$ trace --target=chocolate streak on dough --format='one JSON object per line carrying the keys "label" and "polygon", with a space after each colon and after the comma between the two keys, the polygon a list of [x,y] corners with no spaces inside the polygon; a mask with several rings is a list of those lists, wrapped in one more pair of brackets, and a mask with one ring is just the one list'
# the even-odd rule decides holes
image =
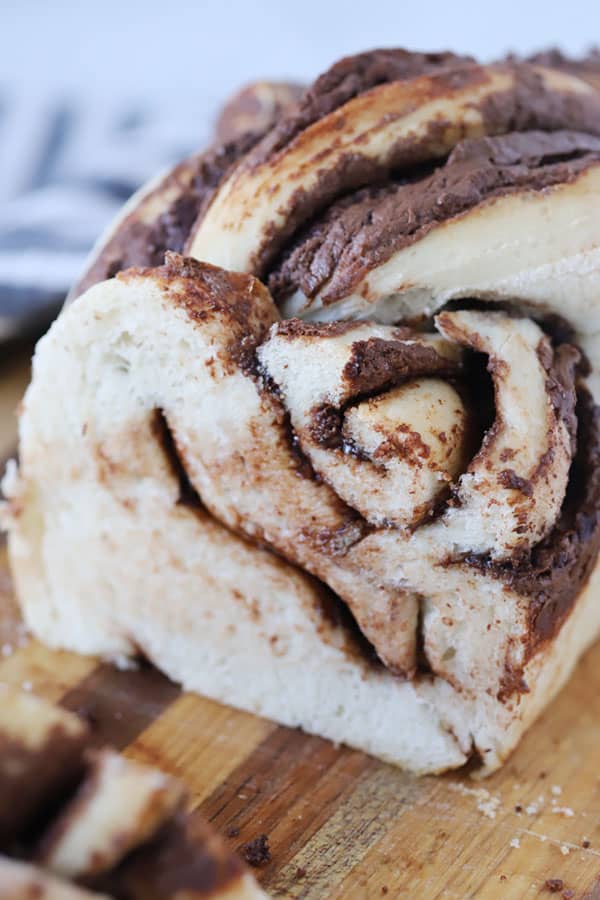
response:
{"label": "chocolate streak on dough", "polygon": [[194,816],[186,817],[180,814],[175,820],[162,828],[151,842],[132,852],[115,868],[109,872],[84,881],[85,886],[97,891],[103,891],[120,900],[162,900],[179,896],[217,896],[229,890],[233,892],[235,883],[241,879],[245,871],[242,862],[214,837],[206,826]]}
{"label": "chocolate streak on dough", "polygon": [[[179,165],[158,190],[181,183],[181,190],[176,200],[151,223],[141,222],[137,209],[120,225],[98,257],[76,286],[74,296],[79,295],[92,285],[132,266],[145,267],[162,265],[166,250],[182,252],[195,222],[200,220],[217,189],[233,166],[263,139],[260,158],[266,158],[284,147],[299,132],[352,98],[378,84],[433,73],[455,65],[473,62],[470,58],[447,53],[416,54],[401,50],[376,50],[341,60],[325,73],[305,93],[296,110],[285,115],[286,108],[295,104],[303,94],[299,85],[275,86],[287,88],[288,98],[281,97],[269,117],[262,108],[256,108],[256,127],[240,133],[239,126],[232,123],[231,118],[239,113],[241,103],[246,117],[250,118],[253,86],[235,96],[225,107],[217,125],[218,146]],[[196,170],[189,179],[189,169]]]}
{"label": "chocolate streak on dough", "polygon": [[557,525],[548,538],[533,549],[529,563],[512,571],[508,568],[502,575],[512,588],[532,598],[530,613],[534,645],[551,638],[561,625],[593,569],[600,547],[600,406],[595,405],[586,389],[580,388],[577,409],[578,424],[578,451],[573,462],[567,494]]}
{"label": "chocolate streak on dough", "polygon": [[14,841],[22,836],[24,831],[35,829],[57,802],[73,790],[84,773],[83,752],[90,740],[90,735],[85,728],[78,734],[69,733],[58,723],[48,731],[38,748],[32,750],[25,743],[0,734],[0,850],[9,850]]}
{"label": "chocolate streak on dough", "polygon": [[381,392],[398,385],[410,378],[421,376],[442,375],[448,376],[457,372],[457,366],[437,353],[434,348],[417,343],[405,344],[399,341],[371,338],[367,340],[359,340],[352,345],[352,355],[343,370],[343,380],[352,391],[352,398],[339,408],[328,404],[317,406],[311,412],[311,435],[316,444],[329,449],[344,449],[357,455],[361,455],[357,449],[347,445],[342,433],[344,413],[348,407]]}
{"label": "chocolate streak on dough", "polygon": [[[341,157],[334,170],[323,170],[317,183],[308,190],[298,189],[288,203],[286,221],[281,225],[273,226],[253,259],[253,272],[264,279],[277,256],[284,249],[286,242],[324,209],[348,192],[388,181],[394,172],[400,172],[444,156],[437,148],[444,144],[448,123],[438,118],[430,121],[429,132],[419,140],[407,135],[390,145],[384,159],[375,160],[354,152]],[[550,131],[565,129],[600,135],[600,96],[594,92],[563,91],[547,88],[539,72],[527,64],[504,65],[504,70],[512,76],[512,87],[508,90],[489,95],[478,104],[485,132],[490,135],[533,130]],[[431,75],[428,91],[428,100],[442,99],[458,90],[485,84],[491,76],[488,69],[461,60],[452,67],[445,65],[431,72],[410,71],[410,77],[425,74]],[[277,130],[285,125],[283,121],[249,155],[244,164],[249,170],[268,161],[271,156],[281,151],[285,144],[276,141]],[[415,109],[423,103],[423,97],[415,98]],[[320,162],[316,157],[313,163],[317,168]],[[331,141],[340,140],[332,133]]]}
{"label": "chocolate streak on dough", "polygon": [[536,190],[571,181],[592,164],[600,161],[600,138],[572,131],[561,131],[550,134],[534,131],[487,138],[466,140],[457,145],[444,165],[424,177],[398,183],[368,187],[336,203],[306,231],[302,234],[269,276],[268,287],[279,302],[299,288],[306,297],[311,297],[326,286],[323,296],[324,303],[332,303],[349,294],[370,270],[384,263],[397,251],[421,238],[435,226],[471,209],[486,200],[524,190]]}
{"label": "chocolate streak on dough", "polygon": [[157,188],[155,194],[179,185],[178,197],[150,224],[140,220],[140,212],[137,208],[118,226],[116,231],[76,287],[75,292],[77,296],[96,283],[113,277],[119,272],[130,267],[147,267],[162,266],[166,251],[181,252],[194,222],[206,207],[219,186],[233,165],[261,139],[262,133],[247,132],[224,144],[183,162]]}
{"label": "chocolate streak on dough", "polygon": [[407,80],[475,64],[475,60],[468,56],[460,56],[450,52],[415,53],[399,48],[389,49],[379,49],[343,58],[323,73],[306,91],[297,108],[284,117],[263,141],[252,162],[257,166],[288,146],[297,135],[311,125],[333,112],[357,96],[381,84]]}
{"label": "chocolate streak on dough", "polygon": [[[568,423],[577,420],[577,450],[572,464],[566,496],[558,521],[549,536],[533,548],[527,558],[511,562],[496,563],[485,557],[467,557],[466,562],[492,576],[501,579],[511,589],[530,598],[529,618],[530,622],[526,659],[530,658],[538,647],[556,634],[572,608],[594,567],[600,548],[600,406],[594,404],[592,397],[583,385],[578,385],[575,418],[567,409],[564,420]],[[568,367],[573,366],[566,353],[558,362],[563,371],[554,370],[555,386],[566,381]],[[510,674],[516,682],[523,672]]]}

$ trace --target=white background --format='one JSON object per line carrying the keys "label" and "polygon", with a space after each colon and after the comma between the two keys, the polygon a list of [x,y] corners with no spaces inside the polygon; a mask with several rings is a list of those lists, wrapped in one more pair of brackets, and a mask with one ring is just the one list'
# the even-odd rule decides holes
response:
{"label": "white background", "polygon": [[414,49],[449,49],[471,52],[487,60],[511,50],[525,53],[557,43],[570,52],[579,53],[600,37],[600,5],[592,0],[500,0],[471,3],[460,0],[361,0],[293,0],[225,0],[193,3],[183,0],[98,0],[0,0],[0,87],[17,85],[26,92],[65,89],[69,92],[126,98],[155,97],[161,105],[170,98],[205,102],[208,114],[222,96],[244,81],[259,77],[310,79],[340,55],[376,46],[404,46]]}

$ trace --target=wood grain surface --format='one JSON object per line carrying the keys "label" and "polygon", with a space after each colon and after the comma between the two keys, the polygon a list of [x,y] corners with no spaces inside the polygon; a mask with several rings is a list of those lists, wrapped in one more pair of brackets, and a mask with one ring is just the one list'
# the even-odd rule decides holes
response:
{"label": "wood grain surface", "polygon": [[[526,737],[503,771],[480,783],[461,773],[420,780],[357,752],[227,708],[200,697],[184,694],[151,667],[124,673],[95,660],[49,650],[27,637],[20,623],[2,546],[0,550],[0,681],[13,683],[89,716],[99,741],[110,741],[131,757],[159,766],[186,781],[194,809],[224,833],[234,849],[264,832],[269,838],[271,861],[255,872],[268,893],[278,898],[350,898],[518,898],[551,897],[600,899],[600,645],[586,655],[569,684]],[[10,415],[28,368],[24,356],[0,370],[0,448],[14,445],[14,418]]]}

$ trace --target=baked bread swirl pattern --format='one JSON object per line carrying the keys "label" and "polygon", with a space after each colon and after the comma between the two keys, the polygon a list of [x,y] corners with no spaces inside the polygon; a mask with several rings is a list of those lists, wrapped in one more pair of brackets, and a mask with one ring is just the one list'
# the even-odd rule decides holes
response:
{"label": "baked bread swirl pattern", "polygon": [[21,422],[21,470],[7,477],[9,552],[29,626],[49,643],[114,656],[142,653],[190,689],[345,742],[420,772],[458,766],[476,754],[488,772],[499,765],[559,686],[600,627],[596,590],[599,517],[596,294],[600,286],[600,226],[594,196],[600,183],[600,95],[573,75],[521,62],[482,67],[468,58],[377,50],[336,64],[265,132],[238,139],[237,149],[196,158],[144,191],[97,252],[78,290],[98,282],[67,308],[39,348]]}

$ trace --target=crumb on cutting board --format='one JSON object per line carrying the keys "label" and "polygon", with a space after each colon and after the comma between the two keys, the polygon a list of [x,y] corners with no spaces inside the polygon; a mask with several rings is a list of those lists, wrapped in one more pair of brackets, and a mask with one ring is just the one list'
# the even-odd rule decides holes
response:
{"label": "crumb on cutting board", "polygon": [[259,867],[268,863],[271,859],[268,836],[265,834],[261,834],[254,839],[242,845],[241,850],[242,856],[248,864],[254,867]]}

